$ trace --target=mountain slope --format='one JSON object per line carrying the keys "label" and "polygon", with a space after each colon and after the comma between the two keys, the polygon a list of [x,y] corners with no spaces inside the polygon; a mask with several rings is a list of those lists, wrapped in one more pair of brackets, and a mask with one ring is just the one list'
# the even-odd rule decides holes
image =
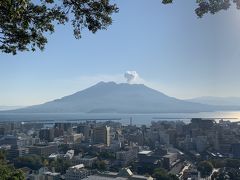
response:
{"label": "mountain slope", "polygon": [[21,109],[19,108],[24,108],[24,106],[0,106],[0,111],[10,110]]}
{"label": "mountain slope", "polygon": [[92,112],[102,113],[103,112],[131,113],[149,113],[172,112],[200,112],[205,111],[226,110],[228,107],[220,107],[208,105],[197,103],[189,102],[170,97],[160,92],[147,87],[141,84],[124,84],[126,83],[118,84],[112,82],[104,83],[106,82],[101,82],[93,86],[84,90],[68,96],[43,104],[29,107],[18,110],[12,111],[13,112],[38,113],[59,113]]}
{"label": "mountain slope", "polygon": [[240,97],[216,97],[206,96],[204,97],[199,97],[191,99],[187,99],[186,101],[198,103],[208,104],[211,105],[215,105],[220,106],[218,105],[227,106],[240,106]]}

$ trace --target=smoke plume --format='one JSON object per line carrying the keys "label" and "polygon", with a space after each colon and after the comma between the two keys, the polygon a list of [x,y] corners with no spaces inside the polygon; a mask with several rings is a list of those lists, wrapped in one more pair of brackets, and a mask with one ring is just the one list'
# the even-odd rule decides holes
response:
{"label": "smoke plume", "polygon": [[127,83],[131,83],[137,79],[139,77],[137,72],[135,71],[126,71],[124,75],[125,79],[126,77]]}

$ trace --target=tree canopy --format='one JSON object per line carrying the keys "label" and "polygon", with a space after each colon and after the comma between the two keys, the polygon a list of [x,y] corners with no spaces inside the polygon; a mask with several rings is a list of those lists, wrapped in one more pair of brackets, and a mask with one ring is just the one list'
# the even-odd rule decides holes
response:
{"label": "tree canopy", "polygon": [[[38,1],[32,0],[0,0],[0,52],[16,54],[19,51],[27,51],[31,50],[35,52],[36,48],[43,50],[47,42],[46,33],[53,33],[56,25],[71,22],[73,29],[73,33],[76,39],[81,38],[83,28],[85,28],[94,33],[101,29],[105,29],[112,24],[112,14],[118,12],[118,8],[116,4],[110,2],[110,0],[42,0]],[[202,17],[205,14],[209,13],[214,14],[221,10],[226,10],[234,3],[239,10],[240,6],[240,0],[195,0],[198,6],[195,10],[198,17]],[[162,0],[162,4],[170,4],[174,2],[174,0]]]}
{"label": "tree canopy", "polygon": [[161,168],[157,168],[154,170],[153,177],[157,179],[155,180],[178,180],[177,176],[176,176],[172,174],[169,174],[166,172],[167,171]]}
{"label": "tree canopy", "polygon": [[197,168],[201,175],[201,177],[205,178],[206,177],[210,175],[211,175],[211,174],[213,170],[213,166],[210,162],[206,161],[203,161],[199,163]]}
{"label": "tree canopy", "polygon": [[[240,0],[195,0],[198,6],[195,10],[196,15],[201,18],[204,15],[208,13],[214,14],[222,10],[226,10],[230,8],[231,4],[235,4],[237,9],[240,9]],[[162,0],[162,3],[165,4],[169,4],[174,2],[174,0]]]}
{"label": "tree canopy", "polygon": [[26,51],[30,50],[35,51],[36,47],[43,50],[47,42],[46,32],[53,33],[56,24],[64,24],[69,21],[70,21],[73,27],[74,35],[77,39],[81,37],[81,30],[85,28],[94,33],[101,29],[106,29],[112,22],[111,14],[119,11],[115,4],[111,4],[108,0],[63,0],[59,1],[55,0],[42,0],[38,1],[30,0],[0,0],[0,50],[5,53],[10,53],[15,54],[19,51]]}
{"label": "tree canopy", "polygon": [[43,160],[40,156],[36,155],[30,155],[28,156],[20,157],[15,160],[14,162],[14,166],[18,168],[28,167],[29,168],[33,170],[39,170],[43,165]]}
{"label": "tree canopy", "polygon": [[1,180],[24,180],[25,178],[23,172],[21,170],[17,170],[11,165],[7,164],[6,159],[6,154],[5,152],[1,150],[0,153],[0,174]]}

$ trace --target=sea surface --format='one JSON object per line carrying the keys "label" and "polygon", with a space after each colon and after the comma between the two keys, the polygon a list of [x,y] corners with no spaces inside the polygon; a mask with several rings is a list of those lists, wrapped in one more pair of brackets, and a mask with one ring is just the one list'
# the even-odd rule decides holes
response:
{"label": "sea surface", "polygon": [[132,120],[132,124],[141,125],[146,124],[144,125],[149,125],[153,121],[165,120],[168,121],[176,121],[180,120],[186,123],[190,122],[191,118],[211,118],[217,121],[221,119],[233,121],[240,121],[240,111],[226,111],[222,112],[212,112],[190,113],[169,113],[147,114],[129,114],[107,113],[0,113],[0,122],[9,122],[13,121],[26,122],[44,122],[48,123],[63,122],[79,122],[89,120],[104,121],[109,120],[116,121],[120,122],[124,124],[129,124]]}

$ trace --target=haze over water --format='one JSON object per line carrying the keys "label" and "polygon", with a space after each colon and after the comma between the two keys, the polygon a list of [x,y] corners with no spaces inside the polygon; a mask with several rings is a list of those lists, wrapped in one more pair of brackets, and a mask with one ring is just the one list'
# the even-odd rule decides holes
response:
{"label": "haze over water", "polygon": [[226,111],[224,112],[211,112],[189,113],[167,113],[145,114],[129,114],[107,113],[0,113],[0,122],[5,121],[21,121],[42,122],[40,121],[47,122],[74,122],[90,120],[113,120],[118,121],[124,124],[129,124],[132,117],[132,123],[138,125],[142,125],[144,124],[149,125],[153,121],[167,120],[168,121],[175,121],[179,120],[188,123],[191,118],[213,118],[217,121],[221,119],[228,120],[233,122],[240,121],[240,111]]}

